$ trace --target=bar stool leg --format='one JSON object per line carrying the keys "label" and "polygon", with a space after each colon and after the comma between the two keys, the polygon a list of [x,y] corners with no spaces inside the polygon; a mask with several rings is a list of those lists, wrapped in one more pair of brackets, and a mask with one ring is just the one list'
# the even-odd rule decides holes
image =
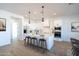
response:
{"label": "bar stool leg", "polygon": [[29,43],[29,38],[27,38],[27,46]]}
{"label": "bar stool leg", "polygon": [[45,41],[45,45],[47,51],[47,43]]}
{"label": "bar stool leg", "polygon": [[42,48],[44,52],[44,42],[42,42]]}
{"label": "bar stool leg", "polygon": [[33,39],[33,48],[35,48],[35,39]]}
{"label": "bar stool leg", "polygon": [[26,44],[26,37],[24,40],[24,47]]}
{"label": "bar stool leg", "polygon": [[38,40],[36,40],[37,44],[37,48],[38,46]]}
{"label": "bar stool leg", "polygon": [[32,39],[30,39],[30,43],[32,46]]}

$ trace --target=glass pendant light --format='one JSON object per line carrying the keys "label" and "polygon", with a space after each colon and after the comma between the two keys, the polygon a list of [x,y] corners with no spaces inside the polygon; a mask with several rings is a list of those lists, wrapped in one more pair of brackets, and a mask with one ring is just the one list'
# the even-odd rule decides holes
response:
{"label": "glass pendant light", "polygon": [[29,25],[30,23],[30,14],[31,12],[29,10],[28,14],[29,12]]}
{"label": "glass pendant light", "polygon": [[44,22],[44,6],[42,6],[42,22]]}

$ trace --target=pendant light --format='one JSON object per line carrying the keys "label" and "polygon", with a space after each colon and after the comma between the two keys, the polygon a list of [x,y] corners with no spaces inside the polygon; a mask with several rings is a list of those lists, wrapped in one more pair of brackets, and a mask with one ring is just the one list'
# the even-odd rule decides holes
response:
{"label": "pendant light", "polygon": [[29,10],[28,14],[29,12],[29,25],[30,23],[30,14],[31,12]]}
{"label": "pendant light", "polygon": [[44,6],[42,6],[42,22],[44,22]]}

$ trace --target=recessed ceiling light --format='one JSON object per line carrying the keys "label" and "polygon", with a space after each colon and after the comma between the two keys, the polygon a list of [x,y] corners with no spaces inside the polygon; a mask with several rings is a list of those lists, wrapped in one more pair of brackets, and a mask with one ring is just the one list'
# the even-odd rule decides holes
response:
{"label": "recessed ceiling light", "polygon": [[56,15],[56,13],[53,13],[53,15]]}
{"label": "recessed ceiling light", "polygon": [[26,15],[25,15],[26,17],[28,16]]}
{"label": "recessed ceiling light", "polygon": [[35,14],[37,14],[37,12],[32,13]]}

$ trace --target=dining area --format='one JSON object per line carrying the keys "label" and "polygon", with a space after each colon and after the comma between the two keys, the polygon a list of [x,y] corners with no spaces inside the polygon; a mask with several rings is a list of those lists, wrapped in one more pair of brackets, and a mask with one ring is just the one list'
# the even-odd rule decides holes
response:
{"label": "dining area", "polygon": [[71,49],[73,57],[74,56],[79,56],[79,40],[74,38],[71,38],[71,41],[72,49]]}

